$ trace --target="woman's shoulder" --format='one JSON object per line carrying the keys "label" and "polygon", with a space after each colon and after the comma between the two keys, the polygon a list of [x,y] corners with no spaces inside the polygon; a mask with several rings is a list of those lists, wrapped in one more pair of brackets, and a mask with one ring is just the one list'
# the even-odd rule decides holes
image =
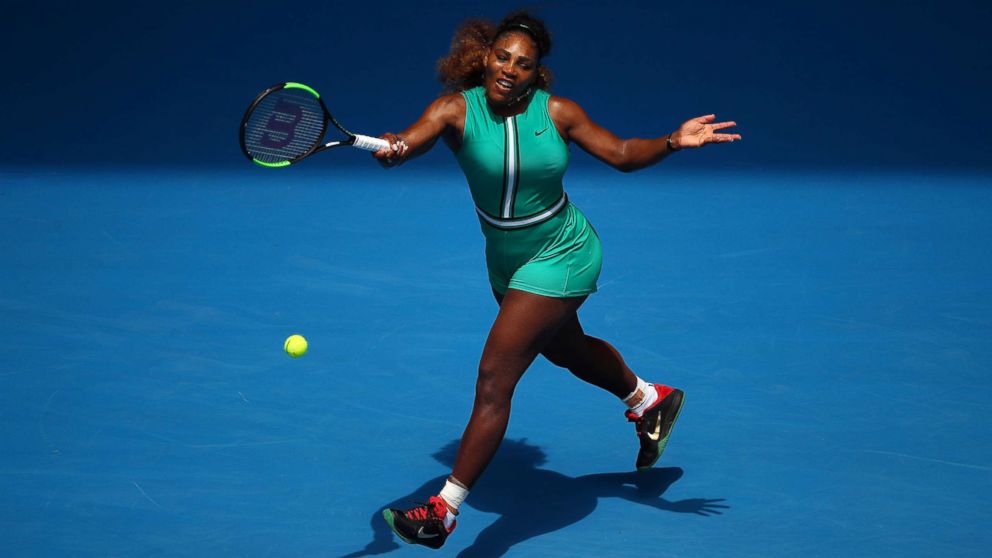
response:
{"label": "woman's shoulder", "polygon": [[432,104],[443,107],[455,107],[460,106],[464,107],[466,100],[463,94],[465,92],[456,92],[452,93],[441,94]]}
{"label": "woman's shoulder", "polygon": [[466,109],[466,98],[459,92],[442,95],[433,101],[428,108],[429,112],[445,120],[453,119],[457,119],[464,116]]}
{"label": "woman's shoulder", "polygon": [[577,109],[581,110],[581,107],[574,101],[568,98],[547,93],[548,99],[548,107],[558,110],[573,110]]}
{"label": "woman's shoulder", "polygon": [[548,104],[548,110],[553,119],[559,122],[570,122],[580,117],[585,114],[582,108],[575,102],[570,99],[561,96],[549,95]]}

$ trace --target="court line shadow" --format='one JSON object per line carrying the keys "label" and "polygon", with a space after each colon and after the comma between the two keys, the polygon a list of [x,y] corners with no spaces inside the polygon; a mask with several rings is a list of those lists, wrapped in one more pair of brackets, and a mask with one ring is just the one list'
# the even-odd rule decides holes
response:
{"label": "court line shadow", "polygon": [[[500,514],[499,518],[481,532],[473,543],[458,554],[460,558],[502,556],[516,544],[579,522],[593,512],[601,498],[619,498],[660,510],[681,513],[692,513],[702,516],[719,515],[728,508],[723,499],[694,498],[671,502],[661,497],[665,491],[683,476],[683,470],[677,467],[657,468],[641,472],[603,473],[572,477],[538,467],[546,462],[546,456],[541,448],[527,443],[526,439],[514,440],[506,439],[486,472],[484,479],[470,495],[465,505],[484,512]],[[379,510],[371,518],[373,539],[366,547],[341,558],[356,558],[387,553],[399,548],[401,544],[384,521]],[[384,507],[410,508],[412,502],[424,502],[443,485],[446,475],[428,481],[415,491],[390,503]],[[459,440],[453,440],[433,455],[442,464],[452,466]],[[457,528],[452,537],[458,537]]]}

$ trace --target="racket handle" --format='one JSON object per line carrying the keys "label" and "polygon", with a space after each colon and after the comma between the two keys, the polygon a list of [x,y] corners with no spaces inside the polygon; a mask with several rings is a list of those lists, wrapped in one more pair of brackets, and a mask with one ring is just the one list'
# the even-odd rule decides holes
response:
{"label": "racket handle", "polygon": [[354,137],[354,141],[352,145],[357,148],[369,151],[377,151],[383,149],[389,149],[390,145],[388,141],[386,140],[374,137],[357,134]]}

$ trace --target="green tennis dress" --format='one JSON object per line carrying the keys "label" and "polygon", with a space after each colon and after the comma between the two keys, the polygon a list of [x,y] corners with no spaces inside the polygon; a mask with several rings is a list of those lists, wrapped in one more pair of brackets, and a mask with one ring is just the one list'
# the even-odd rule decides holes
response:
{"label": "green tennis dress", "polygon": [[602,263],[601,245],[597,234],[581,212],[569,202],[561,182],[569,161],[567,145],[557,131],[548,111],[549,93],[540,89],[532,90],[526,111],[513,117],[502,117],[494,114],[488,104],[482,86],[461,92],[467,104],[463,140],[455,156],[467,179],[486,242],[486,257],[490,283],[495,291],[503,295],[511,288],[551,297],[569,297],[586,295],[596,291]]}

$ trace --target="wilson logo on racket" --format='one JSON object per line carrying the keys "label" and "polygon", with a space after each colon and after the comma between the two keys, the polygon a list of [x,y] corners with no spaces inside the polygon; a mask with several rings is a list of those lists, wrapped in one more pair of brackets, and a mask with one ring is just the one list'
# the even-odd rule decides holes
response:
{"label": "wilson logo on racket", "polygon": [[[310,155],[330,148],[347,145],[370,151],[390,148],[386,140],[353,133],[344,128],[331,114],[318,93],[308,86],[293,81],[270,86],[255,98],[246,111],[241,123],[239,140],[243,153],[252,161],[265,167],[283,167],[297,162]],[[346,139],[324,142],[329,123],[345,135]]]}
{"label": "wilson logo on racket", "polygon": [[265,125],[265,130],[261,138],[261,145],[267,148],[276,149],[283,149],[294,139],[294,131],[298,122],[303,116],[302,108],[281,98],[275,106],[271,115]]}

